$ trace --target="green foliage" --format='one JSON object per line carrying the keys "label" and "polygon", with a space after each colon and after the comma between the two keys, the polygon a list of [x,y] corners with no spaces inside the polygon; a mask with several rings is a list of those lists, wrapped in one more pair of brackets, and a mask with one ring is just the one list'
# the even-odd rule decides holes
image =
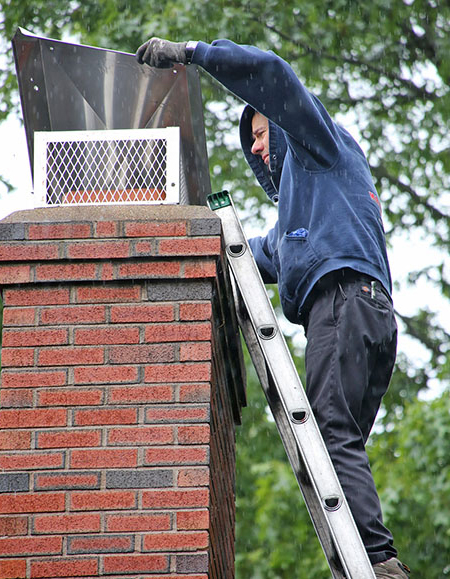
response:
{"label": "green foliage", "polygon": [[287,459],[274,422],[268,413],[264,396],[253,370],[248,375],[248,407],[244,411],[244,420],[237,433],[237,485],[236,574],[238,578],[275,579],[298,577],[325,579],[329,577],[328,567],[302,499],[298,485]]}
{"label": "green foliage", "polygon": [[[450,109],[450,4],[442,0],[372,0],[368,3],[354,0],[285,0],[282,5],[274,0],[199,1],[194,4],[176,0],[139,2],[135,0],[3,0],[1,7],[0,35],[4,57],[0,62],[0,121],[18,107],[17,87],[9,42],[18,26],[54,38],[74,38],[85,44],[132,52],[153,34],[175,40],[228,38],[274,50],[291,63],[306,85],[317,93],[332,114],[347,124],[365,149],[381,195],[388,237],[401,231],[406,237],[411,229],[427,235],[431,245],[442,250],[442,263],[417,272],[411,261],[411,284],[424,277],[437,286],[444,300],[450,300],[450,285],[447,254],[450,244],[449,192],[450,184],[450,135],[447,116]],[[393,529],[402,558],[413,567],[416,578],[432,579],[450,574],[448,497],[449,493],[449,410],[448,392],[431,403],[418,400],[418,395],[437,382],[447,388],[450,374],[449,335],[442,316],[424,295],[423,309],[412,316],[403,314],[401,299],[396,305],[403,330],[424,346],[430,360],[421,368],[401,352],[380,420],[370,453],[388,524]],[[284,453],[253,374],[249,370],[249,406],[244,412],[244,424],[238,432],[238,482],[237,573],[241,579],[309,577],[319,578],[329,576]],[[241,103],[205,74],[202,78],[207,141],[213,190],[228,188],[253,227],[263,227],[268,203],[248,169],[235,138]],[[297,360],[302,375],[302,360]]]}
{"label": "green foliage", "polygon": [[385,517],[400,547],[402,557],[414,571],[414,577],[426,579],[438,579],[450,575],[450,513],[448,507],[450,491],[450,398],[447,393],[430,402],[416,401],[407,407],[401,419],[394,420],[394,428],[373,437],[370,452],[373,472],[381,497]]}

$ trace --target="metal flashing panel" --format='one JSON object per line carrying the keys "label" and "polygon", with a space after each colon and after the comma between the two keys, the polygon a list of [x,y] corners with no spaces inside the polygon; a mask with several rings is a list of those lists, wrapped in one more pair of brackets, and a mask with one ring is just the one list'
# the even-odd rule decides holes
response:
{"label": "metal flashing panel", "polygon": [[99,131],[35,132],[35,150],[34,169],[36,202],[37,206],[54,205],[68,205],[115,203],[123,204],[146,203],[179,203],[179,179],[180,167],[179,144],[179,128],[154,129]]}
{"label": "metal flashing panel", "polygon": [[207,195],[211,192],[203,117],[203,109],[198,71],[195,65],[176,65],[170,69],[157,69],[139,64],[133,54],[109,50],[35,36],[26,30],[18,29],[13,39],[13,44],[20,95],[32,173],[34,169],[35,134],[39,132],[125,130],[179,127],[181,168],[180,181],[180,203],[187,204],[205,205]]}

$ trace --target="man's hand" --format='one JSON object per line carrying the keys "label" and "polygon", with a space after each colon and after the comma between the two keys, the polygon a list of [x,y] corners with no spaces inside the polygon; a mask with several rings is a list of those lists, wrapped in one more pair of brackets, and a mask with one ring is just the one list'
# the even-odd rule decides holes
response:
{"label": "man's hand", "polygon": [[154,37],[139,47],[136,53],[136,58],[140,64],[146,63],[150,66],[158,68],[169,68],[175,63],[187,64],[186,48],[187,42],[180,42],[178,43]]}

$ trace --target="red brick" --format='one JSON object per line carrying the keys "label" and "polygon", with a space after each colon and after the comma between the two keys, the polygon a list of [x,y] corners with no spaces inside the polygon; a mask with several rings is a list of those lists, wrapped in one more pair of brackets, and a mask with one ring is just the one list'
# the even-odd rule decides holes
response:
{"label": "red brick", "polygon": [[32,579],[58,578],[71,577],[93,577],[98,575],[98,562],[96,558],[84,559],[72,557],[62,559],[53,558],[50,560],[32,560],[30,564],[31,568],[30,577]]}
{"label": "red brick", "polygon": [[7,538],[0,538],[0,553],[5,556],[27,555],[60,554],[62,551],[62,537],[11,537]]}
{"label": "red brick", "polygon": [[8,517],[4,516],[0,516],[0,536],[15,536],[26,535],[28,531],[28,517],[24,516],[12,516]]}
{"label": "red brick", "polygon": [[64,430],[66,431],[48,432],[41,432],[37,434],[37,439],[36,448],[60,448],[83,447],[96,447],[101,445],[101,430]]}
{"label": "red brick", "polygon": [[108,259],[127,258],[130,254],[130,246],[128,241],[105,241],[85,242],[79,241],[77,242],[70,242],[66,244],[67,256],[70,259],[87,259],[91,260],[100,259]]}
{"label": "red brick", "polygon": [[101,323],[106,321],[106,313],[105,306],[97,305],[98,306],[86,305],[76,306],[74,305],[65,307],[64,306],[49,308],[43,308],[41,312],[41,320],[42,324],[53,325],[68,325],[68,326],[86,323],[86,324]]}
{"label": "red brick", "polygon": [[121,346],[114,346],[109,349],[109,362],[113,364],[140,364],[168,362],[173,362],[175,359],[175,350],[173,345],[167,344],[154,344],[150,345],[141,345],[129,346],[125,348]]}
{"label": "red brick", "polygon": [[114,344],[135,344],[139,343],[140,336],[139,327],[122,327],[89,328],[75,328],[75,344],[79,345]]}
{"label": "red brick", "polygon": [[147,490],[142,492],[142,504],[143,508],[152,509],[170,508],[173,509],[180,508],[203,507],[209,507],[209,493],[207,489],[187,489],[185,490]]}
{"label": "red brick", "polygon": [[64,493],[60,493],[44,492],[45,493],[19,494],[0,494],[0,513],[6,514],[33,513],[45,513],[63,511],[65,510],[65,497]]}
{"label": "red brick", "polygon": [[209,425],[191,425],[187,426],[180,426],[177,428],[178,436],[178,440],[179,444],[207,444],[210,440],[210,429]]}
{"label": "red brick", "polygon": [[179,261],[140,261],[136,263],[125,263],[119,266],[118,271],[118,279],[131,279],[158,278],[176,277],[180,276],[181,270],[181,265]]}
{"label": "red brick", "polygon": [[210,473],[209,468],[203,467],[197,468],[188,468],[179,470],[177,483],[179,487],[195,487],[208,486],[210,481]]}
{"label": "red brick", "polygon": [[57,243],[41,243],[37,244],[24,242],[8,243],[3,242],[0,246],[0,261],[10,261],[14,262],[21,261],[50,260],[58,259],[59,255],[59,248]]}
{"label": "red brick", "polygon": [[196,361],[211,360],[212,356],[211,343],[209,342],[194,342],[190,343],[186,343],[180,344],[179,358],[181,362],[186,361]]}
{"label": "red brick", "polygon": [[101,347],[96,348],[92,347],[76,347],[72,348],[68,347],[62,347],[58,348],[44,348],[39,351],[38,358],[38,366],[63,366],[97,364],[102,364],[104,361],[104,349]]}
{"label": "red brick", "polygon": [[5,369],[2,373],[2,385],[6,388],[33,388],[55,386],[61,386],[66,385],[67,375],[65,370],[51,371],[9,371]]}
{"label": "red brick", "polygon": [[178,342],[207,341],[211,339],[211,324],[207,322],[205,323],[189,323],[181,324],[177,323],[152,325],[147,327],[145,333],[145,338],[146,342]]}
{"label": "red brick", "polygon": [[2,352],[1,361],[3,367],[19,367],[34,366],[34,349],[26,348],[2,348]]}
{"label": "red brick", "polygon": [[158,407],[156,406],[148,408],[146,412],[146,421],[149,422],[208,422],[209,418],[209,410],[207,405],[192,406],[188,405],[172,405],[174,406]]}
{"label": "red brick", "polygon": [[79,264],[71,262],[72,263],[44,264],[35,266],[35,275],[37,281],[61,281],[84,280],[91,280],[97,278],[97,265],[94,263],[79,263]]}
{"label": "red brick", "polygon": [[163,572],[168,571],[168,559],[166,556],[158,555],[151,555],[137,554],[128,556],[124,555],[118,556],[114,555],[104,557],[104,574],[125,573],[146,573]]}
{"label": "red brick", "polygon": [[185,236],[187,232],[187,225],[185,221],[164,222],[150,221],[144,222],[129,222],[125,224],[125,235],[128,237],[178,237]]}
{"label": "red brick", "polygon": [[76,469],[81,468],[91,469],[92,468],[132,468],[137,466],[137,449],[104,449],[102,450],[94,449],[92,450],[73,450],[71,453],[70,468]]}
{"label": "red brick", "polygon": [[100,238],[113,237],[113,238],[120,237],[119,232],[119,223],[112,221],[102,221],[95,223],[95,236]]}
{"label": "red brick", "polygon": [[141,322],[145,323],[158,322],[168,322],[174,320],[174,308],[172,304],[163,304],[159,305],[151,304],[146,304],[142,305],[134,305],[112,306],[111,309],[111,323],[132,323]]}
{"label": "red brick", "polygon": [[136,367],[130,366],[108,366],[77,367],[74,368],[74,376],[75,384],[90,384],[133,383],[137,381],[138,377],[138,372]]}
{"label": "red brick", "polygon": [[140,404],[162,402],[171,402],[174,398],[174,389],[170,386],[157,386],[153,385],[149,386],[143,386],[131,385],[124,387],[112,387],[109,391],[109,400],[110,404]]}
{"label": "red brick", "polygon": [[148,534],[144,536],[143,543],[143,551],[185,551],[203,549],[207,550],[209,542],[209,536],[207,532],[202,531],[194,532],[183,532],[161,533]]}
{"label": "red brick", "polygon": [[21,579],[26,577],[26,559],[11,559],[9,560],[2,560],[0,563],[0,579]]}
{"label": "red brick", "polygon": [[91,406],[100,405],[102,402],[103,394],[102,390],[72,389],[62,388],[64,389],[55,388],[50,390],[43,390],[38,393],[38,406]]}
{"label": "red brick", "polygon": [[0,408],[16,408],[33,407],[33,390],[29,389],[2,389],[0,392]]}
{"label": "red brick", "polygon": [[152,448],[146,450],[144,460],[145,464],[154,465],[171,465],[196,464],[207,464],[209,459],[208,450],[206,447],[198,447],[187,446],[183,447],[166,447],[162,448],[158,447]]}
{"label": "red brick", "polygon": [[28,454],[16,454],[10,453],[0,456],[0,470],[20,470],[43,469],[47,469],[62,468],[64,465],[64,454],[59,452],[55,453],[42,453],[34,451]]}
{"label": "red brick", "polygon": [[172,239],[160,240],[158,246],[158,255],[172,255],[176,256],[183,255],[220,255],[221,249],[221,240],[219,236],[200,238]]}
{"label": "red brick", "polygon": [[145,382],[158,383],[182,382],[191,381],[209,381],[211,376],[211,367],[209,363],[198,363],[186,364],[173,364],[169,365],[163,364],[147,365],[144,370],[145,378]]}
{"label": "red brick", "polygon": [[210,394],[211,388],[209,384],[205,383],[206,384],[188,384],[180,385],[179,390],[179,398],[180,402],[208,402],[210,399]]}
{"label": "red brick", "polygon": [[31,448],[31,431],[0,431],[0,450],[26,450]]}
{"label": "red brick", "polygon": [[110,282],[116,279],[116,270],[117,268],[112,261],[104,261],[99,263],[99,280],[103,282]]}
{"label": "red brick", "polygon": [[77,303],[105,303],[128,302],[133,302],[140,301],[142,288],[138,285],[126,286],[109,285],[105,286],[89,286],[87,287],[83,286],[76,289]]}
{"label": "red brick", "polygon": [[99,488],[100,482],[100,473],[92,472],[93,473],[86,472],[78,473],[71,471],[56,471],[49,473],[36,473],[34,479],[34,488],[37,490],[74,490],[95,489]]}
{"label": "red brick", "polygon": [[151,426],[149,427],[142,426],[135,428],[115,428],[108,431],[108,445],[123,445],[127,446],[144,445],[158,445],[169,444],[174,441],[174,433],[172,427],[158,426]]}
{"label": "red brick", "polygon": [[205,509],[197,509],[199,510],[187,511],[180,511],[176,513],[177,529],[184,530],[201,530],[209,528],[209,511]]}
{"label": "red brick", "polygon": [[0,264],[0,285],[14,284],[21,283],[26,283],[31,281],[31,267],[28,265],[6,265]]}
{"label": "red brick", "polygon": [[197,278],[215,278],[217,275],[217,265],[215,261],[209,260],[207,261],[203,261],[189,262],[184,265],[184,277],[188,279]]}
{"label": "red brick", "polygon": [[86,514],[81,514],[46,515],[36,515],[34,518],[34,532],[37,534],[63,534],[76,533],[99,532],[101,527],[101,519],[100,514]]}
{"label": "red brick", "polygon": [[210,320],[212,315],[212,311],[211,302],[205,303],[188,303],[180,304],[180,321]]}
{"label": "red brick", "polygon": [[74,424],[78,426],[111,425],[118,425],[137,424],[137,410],[133,408],[117,409],[103,408],[101,409],[79,410],[74,412]]}
{"label": "red brick", "polygon": [[171,526],[170,514],[139,515],[131,515],[122,514],[118,515],[111,515],[106,518],[106,529],[110,532],[129,532],[148,531],[169,530]]}
{"label": "red brick", "polygon": [[20,346],[24,347],[28,346],[51,345],[62,345],[68,343],[68,329],[49,329],[29,328],[25,330],[5,330],[3,334],[3,347],[7,347]]}
{"label": "red brick", "polygon": [[3,295],[4,305],[13,306],[54,305],[60,305],[69,304],[70,298],[70,290],[65,288],[61,289],[54,289],[48,288],[42,289],[29,288],[25,289],[5,289]]}
{"label": "red brick", "polygon": [[28,238],[31,240],[64,239],[85,238],[92,237],[92,225],[88,223],[75,223],[61,223],[39,224],[30,224],[29,227]]}
{"label": "red brick", "polygon": [[0,410],[0,428],[22,428],[45,427],[61,427],[66,425],[67,421],[67,411],[64,409],[32,409],[14,410]]}
{"label": "red brick", "polygon": [[6,306],[3,311],[3,327],[14,326],[21,326],[34,325],[36,316],[36,309],[29,307],[17,307],[11,308]]}
{"label": "red brick", "polygon": [[147,257],[157,254],[155,249],[156,245],[155,239],[150,239],[152,240],[137,241],[134,246],[134,256],[143,256]]}
{"label": "red brick", "polygon": [[122,510],[137,509],[137,504],[136,493],[132,491],[82,491],[80,492],[72,492],[70,497],[71,505],[71,510],[78,511]]}

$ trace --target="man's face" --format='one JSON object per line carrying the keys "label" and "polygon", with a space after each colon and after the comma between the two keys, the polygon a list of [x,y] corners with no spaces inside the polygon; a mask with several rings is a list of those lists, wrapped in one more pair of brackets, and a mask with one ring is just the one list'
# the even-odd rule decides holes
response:
{"label": "man's face", "polygon": [[268,119],[256,111],[252,119],[252,136],[254,140],[251,150],[252,154],[261,156],[262,159],[267,166],[269,166],[269,132]]}

